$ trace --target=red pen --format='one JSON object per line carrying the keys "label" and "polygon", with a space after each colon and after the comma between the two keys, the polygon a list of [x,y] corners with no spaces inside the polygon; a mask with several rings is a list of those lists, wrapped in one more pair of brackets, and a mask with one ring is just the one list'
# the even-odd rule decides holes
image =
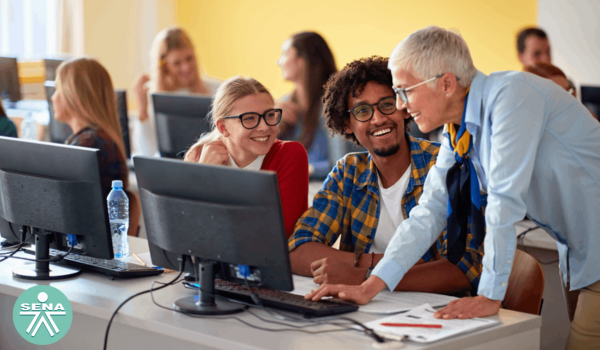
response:
{"label": "red pen", "polygon": [[438,324],[420,324],[400,323],[381,323],[382,326],[395,327],[404,327],[425,328],[442,328],[442,325]]}

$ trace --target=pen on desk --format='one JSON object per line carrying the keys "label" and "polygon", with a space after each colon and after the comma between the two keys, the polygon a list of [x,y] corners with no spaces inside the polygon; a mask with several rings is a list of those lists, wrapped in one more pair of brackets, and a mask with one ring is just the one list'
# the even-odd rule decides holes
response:
{"label": "pen on desk", "polygon": [[138,260],[142,266],[146,266],[146,264],[144,262],[137,254],[133,253],[132,256],[133,254],[134,258]]}
{"label": "pen on desk", "polygon": [[442,328],[442,325],[438,324],[421,324],[401,323],[381,323],[382,326],[393,327],[403,327],[424,328]]}

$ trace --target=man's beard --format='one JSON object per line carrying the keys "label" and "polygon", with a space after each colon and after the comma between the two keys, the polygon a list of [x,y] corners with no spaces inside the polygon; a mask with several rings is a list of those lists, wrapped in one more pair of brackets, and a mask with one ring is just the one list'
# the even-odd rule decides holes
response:
{"label": "man's beard", "polygon": [[400,148],[400,144],[399,143],[384,149],[373,149],[373,153],[378,156],[381,157],[388,157],[394,155],[398,152]]}

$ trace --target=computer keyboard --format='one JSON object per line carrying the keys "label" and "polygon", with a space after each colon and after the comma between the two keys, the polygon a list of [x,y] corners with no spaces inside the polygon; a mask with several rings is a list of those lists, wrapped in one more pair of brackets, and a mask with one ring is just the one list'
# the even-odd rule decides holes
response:
{"label": "computer keyboard", "polygon": [[[109,260],[96,258],[72,253],[71,253],[63,259],[67,264],[87,270],[122,278],[149,276],[161,274],[164,271],[153,268],[115,259]],[[65,252],[50,248],[50,256],[53,257],[65,254]],[[27,249],[25,249],[25,253],[35,254],[35,252]]]}
{"label": "computer keyboard", "polygon": [[[358,306],[338,299],[327,299],[319,301],[313,301],[307,300],[302,296],[280,291],[263,288],[252,287],[252,291],[260,298],[262,304],[265,306],[298,313],[310,317],[318,317],[327,316],[351,312],[358,310]],[[217,294],[228,298],[254,304],[247,286],[242,284],[215,279],[215,290]]]}

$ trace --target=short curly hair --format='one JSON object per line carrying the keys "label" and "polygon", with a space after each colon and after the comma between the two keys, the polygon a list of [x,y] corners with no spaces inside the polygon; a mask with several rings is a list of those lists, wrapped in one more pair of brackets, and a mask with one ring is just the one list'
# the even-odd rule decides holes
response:
{"label": "short curly hair", "polygon": [[[326,124],[332,134],[340,134],[360,145],[359,142],[354,134],[347,134],[345,131],[345,123],[350,117],[348,102],[349,97],[355,98],[360,96],[368,82],[373,82],[390,87],[390,92],[393,84],[391,72],[388,68],[388,58],[377,56],[373,56],[356,60],[348,64],[341,70],[330,77],[325,86],[325,90],[323,98],[323,113],[326,120]],[[410,120],[406,118],[405,123],[405,130],[408,131]]]}

